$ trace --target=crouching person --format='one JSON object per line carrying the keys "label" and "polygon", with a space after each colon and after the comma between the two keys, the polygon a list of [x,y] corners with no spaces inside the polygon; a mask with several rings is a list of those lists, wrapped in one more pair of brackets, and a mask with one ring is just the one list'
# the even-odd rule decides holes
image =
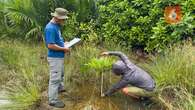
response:
{"label": "crouching person", "polygon": [[120,59],[112,65],[112,72],[116,75],[121,76],[121,80],[117,83],[110,89],[102,95],[102,97],[109,96],[110,96],[115,92],[119,90],[122,90],[123,93],[127,95],[137,99],[151,97],[155,88],[155,82],[153,78],[146,72],[131,62],[129,60],[127,56],[121,52],[115,51],[111,51],[107,52],[104,52],[100,55],[104,56],[111,55],[118,56]]}

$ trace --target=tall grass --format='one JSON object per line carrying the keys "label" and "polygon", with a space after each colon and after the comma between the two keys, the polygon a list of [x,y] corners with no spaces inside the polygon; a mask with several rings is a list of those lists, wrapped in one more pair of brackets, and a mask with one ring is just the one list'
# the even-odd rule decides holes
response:
{"label": "tall grass", "polygon": [[193,60],[193,59],[195,55],[195,51],[193,47],[189,45],[185,45],[181,47],[173,47],[165,52],[164,55],[161,55],[154,59],[152,64],[151,64],[147,66],[149,71],[150,71],[156,80],[158,87],[163,87],[172,86],[182,88],[186,88],[190,91],[191,89],[195,88],[194,77],[195,79],[195,66]]}
{"label": "tall grass", "polygon": [[91,77],[88,76],[92,73],[87,74],[89,73],[86,72],[86,69],[88,69],[86,66],[87,63],[90,62],[91,59],[93,58],[97,58],[100,53],[100,49],[99,49],[96,47],[92,45],[90,47],[88,44],[84,44],[80,46],[81,47],[76,48],[74,52],[72,53],[72,57],[74,58],[77,63],[79,70],[78,68],[79,72],[79,76],[81,76],[81,80],[84,80]]}
{"label": "tall grass", "polygon": [[33,106],[35,106],[39,104],[41,96],[40,88],[39,88],[38,84],[34,83],[36,82],[31,82],[30,80],[26,80],[26,81],[25,85],[24,82],[14,82],[10,83],[12,84],[6,85],[5,89],[7,98],[4,98],[10,101],[10,103],[6,105],[4,105],[0,107],[1,109],[16,110],[26,110]]}
{"label": "tall grass", "polygon": [[41,97],[41,93],[45,88],[47,84],[48,77],[46,70],[47,72],[46,64],[43,65],[44,59],[42,55],[42,51],[46,51],[43,48],[31,45],[32,46],[22,44],[19,42],[14,42],[10,43],[5,41],[4,43],[0,41],[0,48],[1,52],[0,53],[2,61],[2,64],[8,66],[9,69],[6,71],[9,71],[11,75],[9,76],[11,76],[6,82],[4,86],[2,86],[3,90],[6,94],[6,98],[4,98],[12,102],[5,105],[0,106],[1,109],[12,110],[25,110],[30,108],[28,107],[36,106],[40,101]]}
{"label": "tall grass", "polygon": [[185,91],[182,96],[181,94],[180,97],[181,97],[179,101],[181,103],[178,104],[178,108],[185,110],[195,110],[195,96],[192,94]]}
{"label": "tall grass", "polygon": [[[174,108],[171,109],[176,109],[180,108],[182,110],[189,110],[185,107],[177,106],[185,102],[185,106],[191,106],[193,107],[190,103],[194,104],[193,100],[195,100],[187,95],[192,94],[192,91],[195,87],[195,80],[194,82],[195,76],[195,67],[193,59],[195,58],[195,51],[194,47],[189,44],[184,44],[186,45],[178,45],[170,48],[165,51],[163,55],[160,55],[156,57],[154,57],[153,62],[149,64],[144,65],[147,69],[152,75],[156,81],[157,86],[157,90],[158,90],[161,97],[165,99],[167,103],[168,103],[174,107]],[[185,89],[185,95],[184,92],[183,92]],[[194,107],[193,109],[190,110],[194,110]]]}
{"label": "tall grass", "polygon": [[[47,89],[48,79],[48,70],[46,56],[46,50],[43,45],[37,46],[34,45],[20,44],[20,42],[0,42],[0,76],[1,84],[1,88],[6,91],[7,99],[11,101],[11,103],[4,106],[0,106],[0,109],[13,110],[28,110],[34,106],[38,106],[41,99],[41,93]],[[193,46],[189,45],[179,45],[166,50],[162,56],[162,54],[156,57],[152,58],[152,62],[144,65],[144,66],[154,78],[156,80],[157,88],[160,98],[164,99],[166,103],[172,106],[172,110],[195,110],[195,97],[193,91],[195,88],[195,66],[194,62],[195,56],[195,50]],[[106,86],[110,85],[112,77],[109,71],[114,60],[116,60],[111,57],[105,58],[100,58],[99,54],[103,51],[110,50],[121,50],[129,55],[127,49],[122,48],[119,46],[114,47],[114,45],[102,48],[87,44],[84,44],[72,49],[72,50],[69,56],[68,53],[65,57],[65,87],[71,90],[76,89],[77,84],[85,83],[89,83],[94,84],[94,88],[98,91],[101,84],[101,92],[103,88],[103,85]],[[102,74],[99,73],[104,73],[104,77]]]}

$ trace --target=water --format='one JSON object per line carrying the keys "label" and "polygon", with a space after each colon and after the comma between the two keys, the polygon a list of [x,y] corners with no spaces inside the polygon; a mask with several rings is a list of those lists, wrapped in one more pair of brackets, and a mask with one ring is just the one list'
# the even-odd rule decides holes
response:
{"label": "water", "polygon": [[[47,98],[46,97],[45,102],[41,103],[44,104],[41,109],[39,107],[35,110],[162,110],[158,108],[157,109],[153,108],[149,108],[144,106],[138,101],[134,99],[132,99],[124,95],[120,92],[118,92],[112,96],[110,97],[101,98],[100,95],[100,88],[98,83],[97,85],[97,82],[92,83],[91,81],[90,83],[86,83],[78,85],[74,87],[72,87],[74,91],[68,94],[69,93],[64,93],[60,95],[61,100],[65,102],[66,106],[62,109],[58,109],[54,108],[48,106],[48,102],[46,102]],[[8,105],[12,103],[8,100],[6,100],[6,96],[5,91],[1,91],[0,94],[0,106],[2,106],[8,104]],[[104,90],[105,92],[106,90],[107,86]],[[47,97],[48,95],[46,94],[45,96]]]}
{"label": "water", "polygon": [[70,95],[61,97],[63,101],[65,98],[66,107],[62,110],[158,110],[154,108],[153,107],[151,108],[143,106],[138,100],[132,99],[126,96],[119,92],[114,95],[110,97],[101,98],[100,96],[100,92],[98,87],[93,85],[94,84],[85,84],[81,86],[78,86],[75,90],[75,92]]}

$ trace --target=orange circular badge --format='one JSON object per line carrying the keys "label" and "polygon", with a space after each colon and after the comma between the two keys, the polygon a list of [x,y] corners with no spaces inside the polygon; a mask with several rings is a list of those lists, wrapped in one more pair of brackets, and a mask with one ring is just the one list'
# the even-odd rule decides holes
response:
{"label": "orange circular badge", "polygon": [[181,7],[178,5],[174,6],[167,6],[165,9],[164,14],[166,22],[170,24],[175,24],[180,22],[182,17]]}

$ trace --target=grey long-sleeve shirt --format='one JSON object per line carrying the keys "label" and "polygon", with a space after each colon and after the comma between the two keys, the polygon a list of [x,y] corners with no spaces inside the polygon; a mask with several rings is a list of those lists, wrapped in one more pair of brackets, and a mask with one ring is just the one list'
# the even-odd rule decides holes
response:
{"label": "grey long-sleeve shirt", "polygon": [[110,51],[109,54],[110,55],[118,56],[120,59],[120,61],[117,61],[115,64],[114,63],[112,68],[113,72],[117,73],[117,74],[122,76],[120,81],[114,85],[113,86],[112,88],[108,90],[105,94],[106,96],[110,96],[112,94],[116,91],[125,87],[129,84],[133,86],[134,86],[145,89],[145,90],[152,91],[155,87],[155,82],[149,74],[137,66],[130,62],[127,56],[121,52],[117,51]]}

